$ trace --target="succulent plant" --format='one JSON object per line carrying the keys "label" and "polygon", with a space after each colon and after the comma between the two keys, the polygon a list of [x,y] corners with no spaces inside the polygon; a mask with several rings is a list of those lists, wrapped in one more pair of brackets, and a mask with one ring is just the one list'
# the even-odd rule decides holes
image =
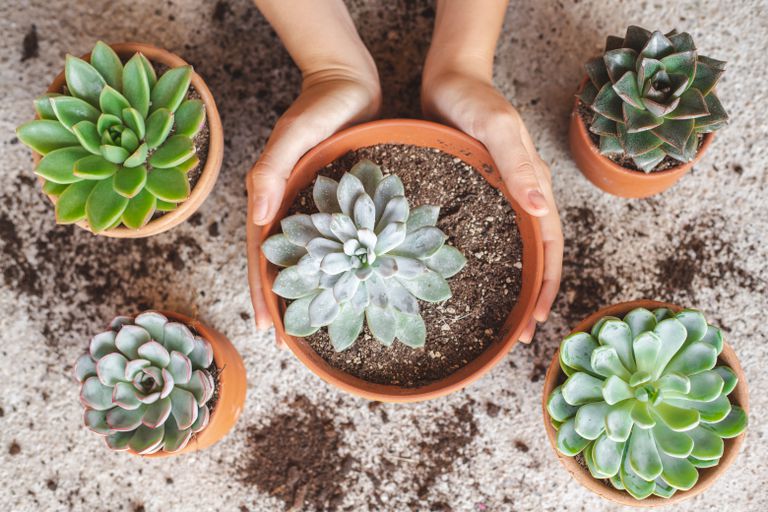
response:
{"label": "succulent plant", "polygon": [[130,449],[143,455],[159,452],[177,452],[185,447],[193,435],[206,427],[210,417],[209,402],[215,391],[215,381],[209,369],[213,361],[213,351],[209,342],[191,332],[186,325],[171,321],[162,314],[149,311],[134,317],[118,317],[113,320],[109,330],[96,335],[91,339],[88,353],[81,356],[75,366],[76,377],[81,384],[80,400],[84,408],[84,423],[91,430],[104,436],[109,447],[118,451]]}
{"label": "succulent plant", "polygon": [[717,465],[724,449],[723,439],[737,437],[747,426],[747,417],[744,410],[729,401],[728,396],[737,385],[737,376],[730,367],[718,364],[718,356],[724,347],[721,331],[708,323],[700,311],[687,309],[676,314],[665,308],[650,311],[639,307],[621,319],[609,316],[600,319],[589,333],[579,332],[566,337],[561,343],[559,359],[562,370],[569,377],[548,396],[547,409],[557,432],[557,450],[568,457],[580,454],[595,479],[608,479],[615,488],[624,490],[638,500],[654,494],[668,499],[677,491],[691,489],[698,481],[698,469]]}
{"label": "succulent plant", "polygon": [[668,155],[681,162],[691,161],[697,153],[700,134],[716,131],[727,122],[728,116],[713,90],[725,69],[725,62],[698,55],[693,39],[688,33],[650,31],[636,26],[629,26],[624,38],[613,36],[607,38],[604,54],[587,62],[585,67],[589,79],[578,98],[595,113],[588,129],[600,138],[599,149],[603,155],[624,155],[631,158],[640,169],[648,173]]}
{"label": "succulent plant", "polygon": [[261,247],[267,259],[278,266],[287,267],[278,274],[273,286],[275,294],[293,301],[285,311],[284,322],[287,334],[306,337],[326,325],[334,350],[341,351],[351,346],[362,331],[364,318],[372,335],[383,345],[391,345],[395,338],[414,349],[425,345],[426,329],[419,312],[419,299],[429,302],[445,301],[452,296],[446,279],[458,273],[466,263],[464,256],[454,247],[445,244],[446,236],[436,225],[440,207],[425,205],[410,209],[401,180],[395,175],[384,176],[379,166],[368,160],[359,162],[338,181],[318,175],[313,188],[313,199],[320,213],[291,215],[281,221],[282,233],[270,236]]}
{"label": "succulent plant", "polygon": [[193,72],[191,66],[171,68],[158,78],[148,58],[138,52],[124,64],[108,45],[98,41],[91,54],[90,63],[67,54],[65,67],[66,89],[60,93],[49,93],[34,100],[38,119],[22,124],[17,130],[18,138],[42,157],[34,172],[44,179],[43,191],[56,197],[56,218],[58,223],[66,224],[87,220],[90,230],[97,232],[123,224],[135,230],[146,224],[156,211],[170,211],[189,196],[190,186],[187,173],[199,164],[193,139],[205,123],[205,106],[199,99],[186,99]]}

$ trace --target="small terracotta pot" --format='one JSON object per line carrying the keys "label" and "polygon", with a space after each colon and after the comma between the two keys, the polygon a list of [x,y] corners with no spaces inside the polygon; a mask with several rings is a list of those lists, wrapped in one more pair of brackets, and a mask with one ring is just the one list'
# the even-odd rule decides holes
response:
{"label": "small terracotta pot", "polygon": [[[662,192],[671,187],[700,160],[714,139],[714,133],[706,134],[697,154],[693,160],[670,169],[647,173],[622,167],[610,159],[602,155],[590,137],[590,132],[578,112],[579,100],[577,97],[571,115],[569,134],[569,142],[572,156],[583,175],[596,186],[606,192],[624,198],[644,198]],[[587,81],[586,78],[579,87],[579,91],[583,88]]]}
{"label": "small terracotta pot", "polygon": [[[287,182],[286,192],[275,221],[261,230],[249,220],[247,224],[248,270],[252,293],[257,293],[253,283],[260,276],[265,299],[278,335],[308,368],[327,382],[348,392],[372,400],[392,402],[413,402],[439,397],[461,389],[484,374],[500,361],[517,342],[521,332],[531,318],[542,282],[543,270],[543,245],[538,223],[516,203],[504,185],[496,165],[484,146],[478,141],[455,129],[427,121],[404,119],[391,119],[362,124],[337,133],[308,152],[297,164]],[[334,368],[321,358],[303,338],[297,338],[286,334],[283,323],[283,314],[286,302],[271,291],[273,282],[279,270],[264,257],[260,249],[262,241],[279,230],[280,223],[299,192],[311,185],[318,173],[327,165],[353,150],[378,144],[404,144],[435,148],[459,158],[474,168],[492,186],[502,192],[515,211],[523,245],[523,278],[522,287],[517,303],[507,318],[496,341],[477,358],[447,377],[427,385],[411,388],[371,383]]]}
{"label": "small terracotta pot", "polygon": [[236,423],[244,407],[247,386],[245,369],[243,361],[233,344],[223,334],[188,316],[173,312],[159,311],[171,320],[185,324],[212,345],[214,361],[218,371],[219,395],[208,424],[203,430],[192,437],[186,447],[176,453],[170,453],[162,451],[147,455],[140,455],[131,449],[127,451],[133,455],[151,458],[162,458],[200,450],[207,448],[224,438]]}
{"label": "small terracotta pot", "polygon": [[[176,209],[150,221],[142,227],[136,230],[122,226],[100,232],[99,235],[117,238],[142,238],[162,233],[186,221],[192,214],[196,212],[211,192],[216,182],[223,159],[223,130],[219,113],[212,94],[203,79],[193,71],[191,83],[205,105],[206,113],[206,120],[209,130],[209,141],[208,152],[204,167],[197,182],[188,199],[179,205]],[[143,43],[118,43],[109,46],[124,60],[138,52],[142,52],[151,62],[171,67],[187,66],[187,62],[180,57],[163,49]],[[66,83],[63,70],[48,88],[48,92],[60,92]],[[33,158],[36,166],[43,156],[33,151]],[[87,221],[80,221],[77,225],[90,231]],[[55,205],[57,198],[48,194],[50,201]],[[81,56],[85,60],[90,62],[90,53]]]}
{"label": "small terracotta pot", "polygon": [[[625,491],[618,490],[610,485],[594,478],[586,467],[579,464],[574,457],[569,457],[562,454],[556,449],[556,438],[557,432],[551,422],[546,406],[547,399],[553,390],[564,381],[565,376],[559,366],[559,349],[555,354],[546,374],[542,399],[542,407],[545,429],[554,453],[565,468],[577,481],[591,491],[608,500],[625,505],[639,507],[657,507],[675,503],[694,497],[709,488],[726,470],[734,461],[746,436],[746,431],[734,438],[724,440],[724,452],[717,467],[699,469],[699,478],[695,486],[687,491],[677,491],[672,497],[667,499],[652,495],[642,500],[637,500]],[[616,304],[602,309],[580,322],[571,332],[589,332],[596,321],[605,316],[621,316],[636,308],[654,309],[664,307],[676,312],[684,308],[671,304],[649,300],[638,300]],[[738,376],[738,384],[729,396],[731,402],[740,406],[748,415],[749,411],[748,388],[744,372],[734,351],[729,345],[725,343],[718,362],[729,366]]]}

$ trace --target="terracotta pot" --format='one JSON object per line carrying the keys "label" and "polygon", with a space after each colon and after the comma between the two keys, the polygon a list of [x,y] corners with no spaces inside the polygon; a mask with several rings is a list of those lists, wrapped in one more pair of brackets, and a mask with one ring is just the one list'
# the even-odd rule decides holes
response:
{"label": "terracotta pot", "polygon": [[[699,479],[695,486],[687,491],[677,491],[672,497],[667,499],[652,495],[643,500],[637,500],[625,491],[617,490],[609,484],[593,478],[588,469],[577,462],[575,458],[566,456],[556,450],[556,438],[557,432],[551,423],[546,406],[547,399],[551,393],[566,378],[559,365],[559,351],[556,351],[546,374],[542,399],[542,406],[545,429],[554,453],[569,473],[581,484],[591,491],[608,500],[635,507],[657,507],[675,503],[694,497],[709,488],[726,470],[734,461],[746,436],[746,431],[734,438],[725,440],[724,452],[719,464],[711,468],[699,469]],[[649,309],[665,307],[675,311],[683,309],[679,306],[651,300],[639,300],[617,304],[601,309],[580,322],[571,332],[588,332],[597,320],[605,316],[621,316],[638,307]],[[748,415],[749,411],[748,388],[744,372],[734,351],[728,344],[724,343],[723,350],[719,357],[719,362],[728,366],[737,374],[738,384],[729,396],[731,402],[740,406]]]}
{"label": "terracotta pot", "polygon": [[162,451],[147,455],[139,455],[131,449],[127,451],[133,455],[151,458],[162,458],[200,450],[210,447],[226,436],[236,423],[244,407],[247,386],[245,369],[243,361],[233,344],[223,334],[188,316],[173,312],[159,311],[170,319],[184,324],[205,339],[212,345],[215,365],[221,371],[218,377],[219,387],[219,396],[206,428],[192,437],[186,447],[176,453],[170,453]]}
{"label": "terracotta pot", "polygon": [[[219,113],[212,94],[203,79],[193,71],[191,83],[205,105],[206,113],[206,120],[209,130],[209,141],[208,152],[204,167],[197,182],[188,199],[179,205],[176,209],[150,221],[142,227],[136,230],[122,226],[100,232],[99,235],[117,238],[142,238],[162,233],[184,222],[201,206],[212,190],[216,182],[223,159],[223,130]],[[141,43],[118,43],[109,46],[124,60],[138,52],[143,53],[151,62],[171,67],[182,66],[188,64],[182,58],[161,48]],[[63,70],[48,88],[48,92],[60,92],[65,84],[65,76]],[[33,158],[36,166],[43,156],[33,151]],[[76,224],[84,229],[91,230],[85,220]],[[57,197],[48,194],[50,201],[55,204]],[[90,61],[90,53],[82,56],[85,61]]]}
{"label": "terracotta pot", "polygon": [[[251,222],[247,222],[249,280],[253,289],[254,280],[260,275],[263,286],[264,296],[278,335],[308,368],[327,382],[348,392],[373,400],[395,402],[412,402],[439,397],[460,389],[482,376],[501,360],[516,343],[521,332],[531,318],[542,282],[543,266],[543,245],[538,223],[520,208],[504,185],[494,162],[483,145],[460,131],[438,124],[417,120],[394,119],[371,122],[347,129],[329,138],[308,152],[297,164],[287,182],[286,193],[275,221],[261,231]],[[502,192],[515,211],[523,245],[523,282],[518,302],[509,314],[495,343],[473,361],[449,376],[427,385],[411,388],[371,383],[332,367],[315,352],[304,339],[287,335],[282,324],[286,302],[271,291],[273,282],[279,269],[267,261],[260,250],[262,241],[279,230],[279,220],[283,218],[299,192],[311,185],[317,174],[327,165],[349,152],[363,147],[387,143],[415,145],[439,149],[468,163],[495,188]]]}
{"label": "terracotta pot", "polygon": [[[572,156],[583,175],[596,186],[604,191],[617,196],[627,198],[644,198],[662,192],[671,187],[700,160],[711,144],[714,138],[714,133],[709,133],[704,136],[703,142],[694,160],[666,170],[647,173],[622,167],[610,159],[600,154],[599,150],[590,137],[590,133],[578,112],[579,101],[577,97],[571,115],[569,134],[569,142]],[[587,80],[586,78],[580,86],[579,91],[583,88]]]}

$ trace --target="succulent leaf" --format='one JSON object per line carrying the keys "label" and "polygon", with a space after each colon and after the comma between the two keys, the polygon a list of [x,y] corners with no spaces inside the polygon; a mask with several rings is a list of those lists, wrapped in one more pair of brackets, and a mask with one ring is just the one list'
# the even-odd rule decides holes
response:
{"label": "succulent leaf", "polygon": [[65,127],[59,122],[52,120],[35,120],[25,123],[16,129],[16,134],[20,140],[35,151],[45,156],[52,151],[78,145],[78,139]]}
{"label": "succulent leaf", "polygon": [[264,242],[262,250],[269,261],[286,268],[279,273],[273,285],[273,291],[284,298],[296,299],[287,309],[284,317],[287,333],[298,336],[307,336],[328,325],[331,342],[336,351],[348,348],[360,334],[365,319],[374,337],[387,346],[396,339],[413,348],[424,346],[427,328],[419,315],[418,299],[435,302],[451,298],[450,289],[445,279],[459,272],[467,261],[456,248],[445,245],[445,236],[436,226],[439,207],[426,205],[411,211],[405,198],[403,184],[396,175],[384,176],[379,167],[370,161],[361,161],[348,173],[338,182],[320,175],[314,182],[313,197],[320,212],[310,215],[300,214],[285,218],[281,223],[282,233],[274,235]]}
{"label": "succulent leaf", "polygon": [[88,197],[97,183],[91,180],[84,180],[70,184],[60,195],[55,207],[56,221],[61,224],[69,224],[78,222],[86,218],[85,206]]}
{"label": "succulent leaf", "polygon": [[163,107],[174,113],[186,96],[190,84],[192,75],[192,67],[188,65],[170,69],[160,77],[152,88],[150,101],[152,112]]}
{"label": "succulent leaf", "polygon": [[738,436],[747,426],[746,413],[727,398],[736,386],[735,372],[725,366],[715,366],[722,344],[721,331],[709,325],[701,312],[688,309],[675,314],[666,309],[655,310],[635,309],[623,318],[604,317],[595,323],[591,333],[575,333],[562,340],[559,355],[561,367],[567,369],[568,380],[549,395],[546,408],[557,431],[557,449],[568,457],[582,452],[587,466],[594,478],[609,479],[616,489],[624,490],[638,500],[653,494],[668,498],[678,490],[689,490],[698,480],[698,468],[712,467],[723,457],[724,439]]}
{"label": "succulent leaf", "polygon": [[99,103],[99,98],[102,88],[106,85],[106,81],[98,71],[90,64],[81,59],[67,54],[65,61],[65,77],[68,91],[75,97],[86,101],[96,108]]}
{"label": "succulent leaf", "polygon": [[195,99],[183,101],[175,113],[175,133],[192,138],[198,133],[204,124],[205,120],[205,107],[202,101]]}
{"label": "succulent leaf", "polygon": [[108,85],[119,91],[122,87],[122,80],[123,66],[119,57],[112,49],[102,41],[98,41],[91,52],[90,63],[99,73],[105,80]]}

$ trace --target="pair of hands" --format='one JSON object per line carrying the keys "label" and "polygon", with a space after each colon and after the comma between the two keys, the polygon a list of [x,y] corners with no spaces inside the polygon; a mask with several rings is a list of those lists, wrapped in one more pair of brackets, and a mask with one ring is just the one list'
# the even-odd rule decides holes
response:
{"label": "pair of hands", "polygon": [[[525,211],[539,220],[544,244],[544,280],[534,311],[533,318],[520,335],[520,342],[530,343],[537,323],[547,319],[559,287],[562,265],[563,239],[560,222],[552,190],[549,168],[538,155],[519,114],[488,81],[460,72],[447,72],[425,79],[422,89],[422,108],[426,116],[457,128],[481,141],[492,155],[510,192]],[[282,201],[286,181],[295,165],[304,153],[336,132],[346,127],[375,117],[380,107],[381,95],[377,80],[364,79],[336,72],[323,76],[305,77],[303,90],[297,100],[278,121],[260,158],[248,173],[249,221],[259,226],[269,223],[274,217]],[[272,324],[259,282],[252,292],[258,329],[268,329]]]}

